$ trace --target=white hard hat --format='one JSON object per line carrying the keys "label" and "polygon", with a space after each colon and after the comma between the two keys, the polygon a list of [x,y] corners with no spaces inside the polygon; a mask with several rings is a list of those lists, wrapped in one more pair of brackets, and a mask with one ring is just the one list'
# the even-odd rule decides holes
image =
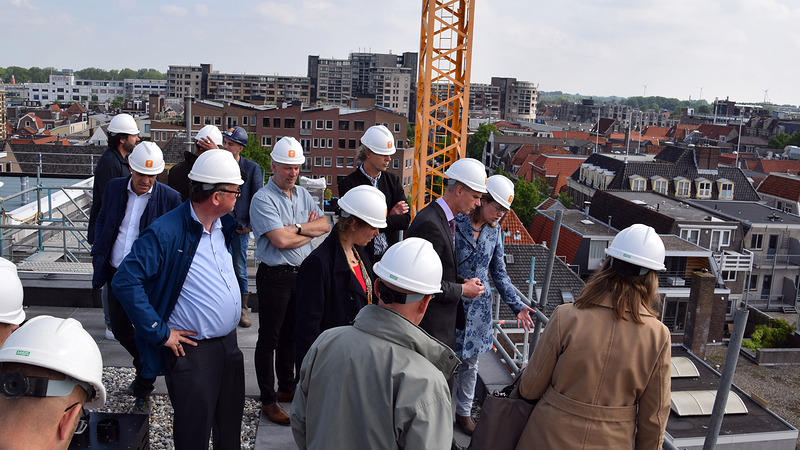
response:
{"label": "white hard hat", "polygon": [[394,137],[388,128],[383,125],[374,125],[369,128],[360,139],[361,143],[367,147],[373,152],[380,155],[393,155],[396,151],[394,144]]}
{"label": "white hard hat", "polygon": [[17,268],[15,264],[3,258],[0,258],[0,323],[5,323],[15,325],[21,324],[25,319],[25,313],[23,309],[23,288],[17,273]]}
{"label": "white hard hat", "polygon": [[378,189],[370,185],[359,185],[348,191],[339,199],[338,204],[346,213],[353,215],[363,220],[373,227],[378,228],[383,228],[387,227],[386,217],[387,213],[387,208],[385,195]]}
{"label": "white hard hat", "polygon": [[244,181],[241,176],[241,170],[232,153],[228,151],[220,149],[212,149],[202,153],[195,162],[188,176],[190,180],[201,183],[214,184],[222,183],[227,184],[243,185]]}
{"label": "white hard hat", "polygon": [[144,141],[135,146],[128,159],[128,162],[132,170],[145,175],[157,175],[163,172],[165,165],[162,152],[158,145],[152,142]]}
{"label": "white hard hat", "polygon": [[447,177],[459,181],[475,191],[483,193],[487,193],[486,185],[487,179],[485,166],[478,160],[471,158],[463,158],[453,162],[444,174]]}
{"label": "white hard hat", "polygon": [[514,184],[508,177],[501,175],[493,175],[487,179],[486,186],[487,191],[491,194],[491,197],[507,209],[509,209],[514,198]]}
{"label": "white hard hat", "polygon": [[200,129],[194,139],[196,140],[200,140],[207,137],[215,144],[218,146],[223,146],[223,137],[221,132],[217,126],[211,125],[207,125]]}
{"label": "white hard hat", "polygon": [[108,127],[108,131],[113,134],[121,134],[138,135],[140,132],[134,118],[128,114],[123,113],[115,116],[110,122]]}
{"label": "white hard hat", "polygon": [[386,283],[391,285],[414,293],[427,295],[441,292],[442,268],[441,259],[430,242],[421,238],[411,237],[391,246],[373,268],[374,273]]}
{"label": "white hard hat", "polygon": [[285,136],[278,141],[273,148],[271,154],[271,160],[282,164],[297,165],[301,165],[305,162],[305,158],[303,155],[303,149],[300,143],[294,138],[289,136]]}
{"label": "white hard hat", "polygon": [[664,263],[665,257],[665,248],[662,240],[653,228],[643,224],[634,224],[618,233],[610,245],[605,251],[607,255],[619,260],[642,267],[658,271],[666,271]]}
{"label": "white hard hat", "polygon": [[102,381],[103,364],[100,350],[91,335],[85,331],[80,322],[71,318],[63,319],[50,316],[39,316],[29,320],[27,323],[11,334],[0,349],[0,362],[9,362],[25,364],[54,370],[94,388],[95,394],[85,405],[90,408],[98,408],[104,405],[106,397],[106,391]]}

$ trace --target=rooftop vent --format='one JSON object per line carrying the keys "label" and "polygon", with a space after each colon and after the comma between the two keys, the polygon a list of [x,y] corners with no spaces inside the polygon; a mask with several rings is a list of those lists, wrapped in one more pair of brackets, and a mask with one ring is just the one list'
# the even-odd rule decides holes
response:
{"label": "rooftop vent", "polygon": [[594,222],[590,220],[586,219],[582,219],[580,222],[586,225],[590,225],[594,224]]}
{"label": "rooftop vent", "polygon": [[693,362],[688,357],[673,357],[671,360],[671,378],[699,377],[699,372]]}
{"label": "rooftop vent", "polygon": [[[702,416],[711,415],[716,395],[716,391],[712,390],[700,390],[696,391],[673,391],[671,394],[671,410],[679,416]],[[746,414],[748,411],[743,401],[736,393],[731,391],[728,397],[724,412],[726,414]]]}

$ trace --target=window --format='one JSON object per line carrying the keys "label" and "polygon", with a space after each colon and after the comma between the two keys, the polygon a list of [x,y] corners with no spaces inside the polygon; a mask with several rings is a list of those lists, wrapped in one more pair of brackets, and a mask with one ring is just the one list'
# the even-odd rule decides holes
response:
{"label": "window", "polygon": [[262,136],[261,139],[261,145],[267,147],[271,147],[272,145],[272,136]]}
{"label": "window", "polygon": [[404,147],[404,142],[403,140],[399,140],[397,141],[396,142],[396,149],[403,149]]}
{"label": "window", "polygon": [[336,159],[336,167],[339,168],[343,168],[344,166],[344,157],[342,156],[337,156]]}
{"label": "window", "polygon": [[326,120],[325,123],[325,129],[328,130],[333,130],[333,120]]}
{"label": "window", "polygon": [[733,282],[736,281],[737,276],[737,272],[735,271],[722,271],[722,276],[724,281],[729,281]]}
{"label": "window", "polygon": [[201,125],[201,117],[199,116],[193,116],[193,125]]}
{"label": "window", "polygon": [[400,123],[394,123],[394,131],[395,133],[399,133],[400,131]]}
{"label": "window", "polygon": [[665,300],[663,322],[672,333],[683,333],[685,326],[688,304],[688,298],[673,298],[667,297]]}
{"label": "window", "polygon": [[348,148],[351,149],[355,149],[356,147],[356,140],[354,139],[349,139],[348,142]]}
{"label": "window", "polygon": [[697,198],[711,198],[711,182],[707,180],[703,179],[697,182]]}
{"label": "window", "polygon": [[310,130],[311,128],[311,120],[301,120],[301,129],[306,130]]}
{"label": "window", "polygon": [[301,165],[300,170],[302,172],[310,172],[311,170],[311,164],[312,158],[310,157],[306,157],[303,165]]}
{"label": "window", "polygon": [[354,124],[354,131],[364,131],[364,125],[365,127],[364,121],[354,121],[353,126]]}
{"label": "window", "polygon": [[752,291],[757,290],[758,282],[758,275],[752,274],[751,274],[749,278],[749,285],[745,288]]}
{"label": "window", "polygon": [[318,148],[319,146],[319,139],[317,138],[313,138],[313,142],[312,147],[314,148]]}
{"label": "window", "polygon": [[330,175],[326,175],[325,177],[327,186],[332,184],[332,176]]}
{"label": "window", "polygon": [[393,159],[393,161],[392,165],[393,169],[398,169],[399,167],[399,159]]}
{"label": "window", "polygon": [[322,164],[323,159],[321,156],[318,156],[314,157],[314,166],[318,167],[323,165]]}
{"label": "window", "polygon": [[713,251],[719,251],[721,247],[728,247],[730,244],[731,230],[712,230],[711,235],[711,240],[710,249]]}
{"label": "window", "polygon": [[238,116],[228,116],[227,119],[227,127],[233,127],[238,126]]}
{"label": "window", "polygon": [[328,138],[327,141],[327,148],[333,149],[333,140],[332,138]]}
{"label": "window", "polygon": [[312,143],[310,139],[300,139],[300,142],[303,149],[304,153],[309,153],[311,148]]}
{"label": "window", "polygon": [[284,128],[291,128],[291,129],[295,128],[296,124],[295,122],[296,122],[294,118],[285,118],[284,121]]}
{"label": "window", "polygon": [[351,168],[355,167],[354,166],[354,157],[347,157],[347,163],[346,167]]}
{"label": "window", "polygon": [[719,196],[720,199],[733,199],[733,190],[734,186],[733,183],[726,182],[724,183],[720,183],[720,188],[719,186],[720,191]]}
{"label": "window", "polygon": [[247,116],[242,116],[242,126],[248,126],[249,122],[249,117]]}
{"label": "window", "polygon": [[203,121],[204,125],[210,125],[212,122],[212,118],[209,116],[203,116]]}
{"label": "window", "polygon": [[646,187],[646,180],[643,178],[635,176],[631,176],[630,182],[631,184],[631,191],[645,191]]}
{"label": "window", "polygon": [[324,120],[316,120],[316,124],[315,128],[318,130],[320,130],[324,129]]}
{"label": "window", "polygon": [[764,235],[762,234],[752,234],[751,237],[750,249],[753,250],[759,250],[763,248],[763,239]]}
{"label": "window", "polygon": [[332,165],[332,157],[324,157],[324,167],[331,167]]}
{"label": "window", "polygon": [[690,183],[687,179],[682,179],[676,182],[676,197],[690,197]]}
{"label": "window", "polygon": [[347,120],[339,120],[338,123],[338,129],[344,131],[349,130],[349,121]]}
{"label": "window", "polygon": [[270,128],[270,118],[268,117],[263,117],[262,120],[262,126],[265,128]]}
{"label": "window", "polygon": [[684,239],[697,245],[699,244],[699,240],[700,230],[698,229],[682,229],[680,232],[680,238]]}
{"label": "window", "polygon": [[281,126],[281,119],[279,118],[273,118],[272,120],[273,124],[273,128],[280,128]]}
{"label": "window", "polygon": [[653,185],[653,191],[659,193],[666,195],[667,193],[667,188],[668,184],[666,179],[662,178],[657,178],[652,181]]}
{"label": "window", "polygon": [[590,240],[589,259],[592,260],[604,260],[606,256],[605,251],[608,245],[608,241]]}
{"label": "window", "polygon": [[345,149],[346,147],[346,139],[342,138],[339,138],[338,141],[338,148],[341,149]]}

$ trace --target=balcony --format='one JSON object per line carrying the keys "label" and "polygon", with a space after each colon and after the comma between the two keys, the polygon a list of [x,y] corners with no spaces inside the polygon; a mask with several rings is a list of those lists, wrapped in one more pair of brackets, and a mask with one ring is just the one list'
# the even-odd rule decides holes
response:
{"label": "balcony", "polygon": [[749,271],[752,269],[754,262],[754,254],[748,250],[745,249],[743,253],[727,250],[713,256],[720,271]]}

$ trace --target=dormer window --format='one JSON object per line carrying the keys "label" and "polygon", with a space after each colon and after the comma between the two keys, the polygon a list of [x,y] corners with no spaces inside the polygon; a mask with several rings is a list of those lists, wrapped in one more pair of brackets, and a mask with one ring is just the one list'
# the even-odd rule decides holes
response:
{"label": "dormer window", "polygon": [[697,192],[697,198],[711,198],[711,194],[712,184],[710,180],[700,177],[695,179],[696,186]]}
{"label": "dormer window", "polygon": [[646,179],[639,175],[632,175],[629,177],[630,183],[630,187],[631,191],[635,191],[642,192],[646,190]]}
{"label": "dormer window", "polygon": [[690,181],[683,177],[674,177],[675,187],[675,193],[676,197],[690,197]]}
{"label": "dormer window", "polygon": [[731,200],[733,197],[734,184],[729,180],[722,178],[717,181],[719,192],[719,199]]}
{"label": "dormer window", "polygon": [[662,194],[666,195],[668,187],[668,182],[665,178],[658,176],[652,176],[651,180],[653,191]]}

